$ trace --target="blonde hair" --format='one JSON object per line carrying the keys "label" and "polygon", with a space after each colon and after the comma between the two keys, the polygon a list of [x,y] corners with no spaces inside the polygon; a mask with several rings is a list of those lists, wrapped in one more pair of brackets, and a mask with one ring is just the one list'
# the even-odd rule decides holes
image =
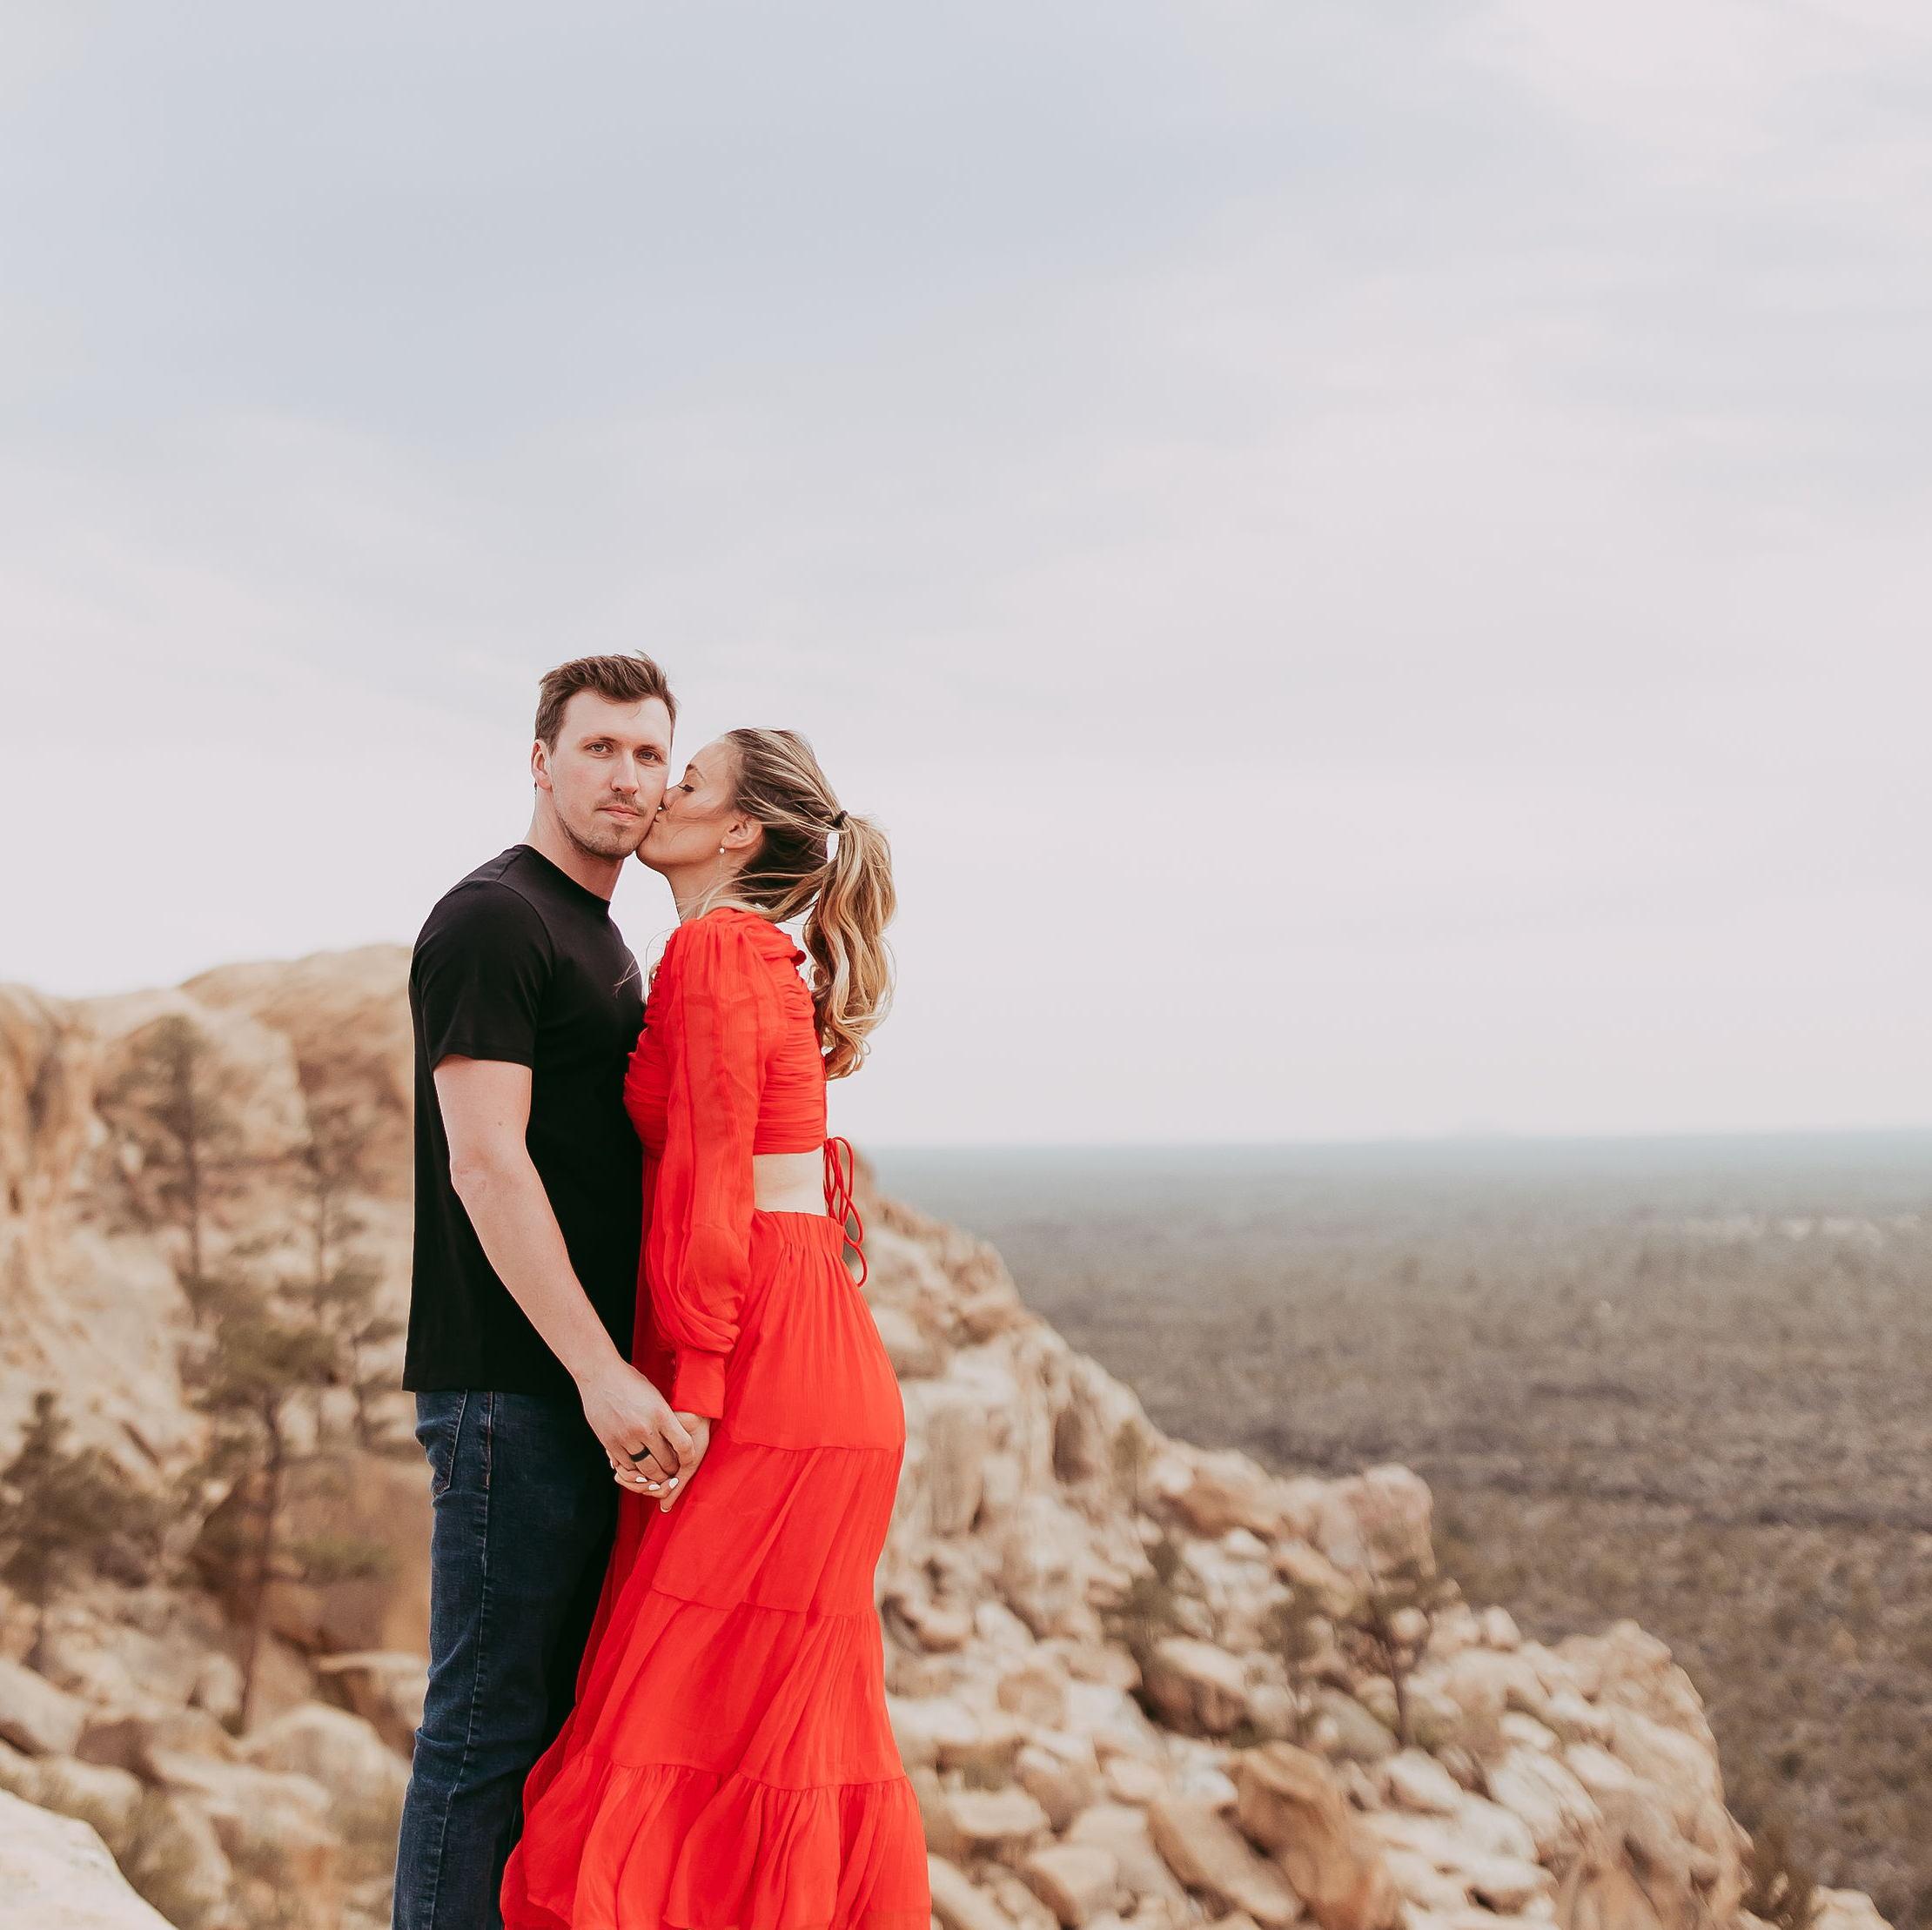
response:
{"label": "blonde hair", "polygon": [[805,914],[801,942],[813,961],[812,989],[815,1021],[828,1079],[845,1076],[858,1069],[869,1049],[866,1036],[887,1014],[892,995],[892,959],[882,933],[896,910],[889,841],[876,821],[842,810],[807,740],[795,731],[741,727],[724,734],[737,753],[735,807],[759,822],[764,835],[747,865],[702,895],[693,916],[720,904],[735,904],[782,923]]}

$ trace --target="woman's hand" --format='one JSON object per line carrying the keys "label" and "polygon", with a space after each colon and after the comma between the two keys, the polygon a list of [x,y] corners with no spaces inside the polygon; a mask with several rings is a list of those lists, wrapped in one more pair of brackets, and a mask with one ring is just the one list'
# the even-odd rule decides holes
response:
{"label": "woman's hand", "polygon": [[711,1421],[706,1417],[677,1410],[676,1416],[692,1441],[691,1451],[681,1456],[674,1471],[667,1470],[653,1454],[640,1458],[634,1471],[613,1462],[614,1477],[621,1486],[657,1500],[661,1512],[667,1512],[688,1487],[709,1446]]}

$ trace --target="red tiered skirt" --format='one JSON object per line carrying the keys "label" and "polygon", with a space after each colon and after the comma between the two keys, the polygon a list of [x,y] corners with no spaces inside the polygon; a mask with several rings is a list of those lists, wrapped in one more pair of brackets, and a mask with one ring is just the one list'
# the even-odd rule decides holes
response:
{"label": "red tiered skirt", "polygon": [[[906,1435],[899,1388],[869,1309],[842,1262],[842,1225],[828,1215],[758,1210],[752,1218],[751,1276],[727,1374],[725,1411],[688,1493],[665,1514],[653,1498],[621,1492],[616,1542],[567,1724],[526,1781],[524,1829],[506,1868],[501,1907],[509,1930],[929,1930],[929,1894],[920,1813],[888,1722],[874,1578],[892,1511]],[[635,1363],[661,1386],[668,1386],[668,1362],[643,1319]]]}

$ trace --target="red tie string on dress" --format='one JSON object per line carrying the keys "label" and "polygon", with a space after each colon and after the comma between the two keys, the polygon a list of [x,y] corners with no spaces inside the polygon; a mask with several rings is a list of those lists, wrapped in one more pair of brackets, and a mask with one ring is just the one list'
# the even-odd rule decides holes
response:
{"label": "red tie string on dress", "polygon": [[[832,1136],[824,1141],[825,1192],[828,1209],[839,1224],[846,1244],[849,1244],[858,1255],[860,1265],[856,1283],[862,1286],[867,1277],[868,1264],[862,1247],[864,1225],[852,1196],[852,1176],[856,1164],[849,1140],[841,1136]],[[842,1171],[837,1149],[844,1148],[845,1163]],[[856,1225],[856,1237],[847,1230],[849,1223]]]}

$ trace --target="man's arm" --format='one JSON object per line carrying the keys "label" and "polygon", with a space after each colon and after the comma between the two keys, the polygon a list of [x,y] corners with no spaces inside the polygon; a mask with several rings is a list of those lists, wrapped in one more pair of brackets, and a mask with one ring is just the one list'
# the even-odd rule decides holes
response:
{"label": "man's arm", "polygon": [[528,1156],[526,1141],[533,1076],[524,1063],[451,1055],[438,1062],[433,1075],[450,1149],[452,1181],[493,1270],[576,1383],[591,1429],[621,1467],[649,1452],[668,1471],[693,1454],[693,1438],[652,1383],[621,1357],[578,1280],[543,1183]]}

